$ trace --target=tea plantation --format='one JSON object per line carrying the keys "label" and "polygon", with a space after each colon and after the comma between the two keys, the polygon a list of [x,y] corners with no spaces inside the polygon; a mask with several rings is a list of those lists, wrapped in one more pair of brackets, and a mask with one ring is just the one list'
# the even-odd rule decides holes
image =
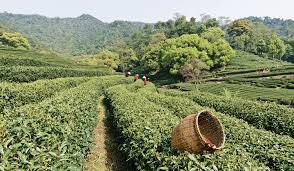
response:
{"label": "tea plantation", "polygon": [[[151,82],[144,86],[143,81],[139,80],[134,83],[132,79],[115,72],[106,67],[81,65],[57,54],[7,49],[0,49],[0,117],[0,170],[85,170],[85,162],[91,150],[93,150],[95,128],[99,119],[99,100],[104,99],[104,104],[109,114],[108,117],[119,138],[119,150],[126,158],[125,163],[133,170],[269,170],[294,170],[294,127],[293,90],[285,88],[270,88],[266,86],[254,86],[252,79],[249,85],[242,85],[244,79],[238,82],[226,82],[229,78],[219,83],[204,80],[198,84],[182,83],[158,88]],[[171,148],[171,133],[173,129],[184,117],[205,109],[211,111],[217,116],[224,127],[225,133],[225,148],[212,152],[208,152],[198,155],[181,152]],[[293,66],[282,66],[286,68],[273,72],[282,75],[292,75]],[[252,78],[259,74],[270,74],[268,73],[244,72],[240,78]],[[231,67],[230,71],[243,69]],[[222,72],[227,76],[236,74],[229,74]],[[291,78],[287,79],[291,83]]]}

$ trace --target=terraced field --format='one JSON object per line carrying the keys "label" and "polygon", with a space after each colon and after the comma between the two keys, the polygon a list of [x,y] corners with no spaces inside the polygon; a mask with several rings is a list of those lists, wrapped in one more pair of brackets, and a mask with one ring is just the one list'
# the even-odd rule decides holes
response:
{"label": "terraced field", "polygon": [[[132,79],[113,72],[107,68],[99,67],[95,68],[83,66],[76,64],[53,62],[42,56],[39,60],[17,55],[10,58],[7,54],[1,68],[5,73],[1,71],[0,96],[0,170],[87,170],[85,164],[95,142],[109,143],[111,141],[94,141],[95,128],[104,107],[108,115],[104,116],[111,124],[118,138],[119,151],[126,159],[122,162],[129,166],[131,170],[287,170],[291,171],[294,167],[294,126],[293,109],[286,106],[255,101],[258,96],[260,100],[274,101],[278,98],[291,101],[293,96],[291,89],[273,89],[244,85],[220,83],[190,84],[177,84],[174,90],[163,88],[158,89],[154,84],[150,83],[145,86],[142,80],[133,83]],[[204,109],[212,111],[220,120],[224,127],[226,136],[225,147],[220,150],[197,155],[181,152],[171,148],[171,132],[184,117]],[[105,157],[109,157],[112,150],[108,148]],[[95,161],[89,163],[97,163],[101,161],[92,156]],[[227,88],[227,94],[223,94],[223,88]],[[91,154],[99,154],[99,151]],[[105,105],[102,109],[101,105]]]}
{"label": "terraced field", "polygon": [[259,87],[248,85],[237,84],[217,83],[209,82],[207,83],[199,84],[195,84],[183,83],[175,84],[173,87],[186,91],[194,91],[198,90],[202,92],[206,92],[218,95],[225,96],[231,96],[245,99],[254,100],[260,101],[275,102],[279,104],[289,105],[293,105],[294,103],[294,91],[290,89],[272,88]]}
{"label": "terraced field", "polygon": [[[224,125],[227,138],[225,149],[212,154],[198,155],[193,155],[186,153],[180,153],[170,148],[171,131],[182,118],[190,114],[203,109],[200,105],[207,106],[193,100],[189,100],[191,96],[186,96],[180,92],[176,95],[170,96],[165,92],[170,90],[161,91],[157,94],[155,87],[151,84],[143,88],[143,83],[139,82],[129,86],[121,85],[110,88],[107,92],[109,103],[113,106],[114,120],[124,139],[123,146],[123,150],[135,164],[138,170],[154,170],[158,168],[165,170],[178,170],[182,169],[187,170],[193,169],[198,170],[231,170],[256,169],[265,170],[269,169],[276,170],[290,170],[294,167],[293,156],[293,147],[294,143],[293,138],[273,133],[267,130],[251,126],[242,120],[235,118],[232,114],[215,113],[221,120]],[[293,124],[293,119],[287,120]],[[283,126],[288,125],[284,121]]]}

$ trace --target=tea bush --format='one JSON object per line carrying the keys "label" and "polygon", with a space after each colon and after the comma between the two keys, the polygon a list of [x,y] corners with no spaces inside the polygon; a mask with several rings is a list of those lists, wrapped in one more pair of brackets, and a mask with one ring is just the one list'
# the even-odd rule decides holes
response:
{"label": "tea bush", "polygon": [[[148,100],[145,93],[140,90],[135,93],[131,93],[134,87],[139,87],[141,83],[136,81],[135,86],[133,83],[128,89],[123,85],[112,87],[105,92],[112,107],[114,122],[116,125],[123,138],[122,146],[122,150],[127,154],[130,161],[134,162],[137,170],[211,170],[243,170],[251,168],[255,168],[266,169],[267,167],[263,164],[253,159],[251,154],[240,148],[241,144],[229,144],[227,148],[214,154],[196,155],[192,155],[188,153],[182,153],[175,151],[171,148],[170,142],[172,129],[180,122],[180,118],[174,114],[171,110],[165,108],[156,102],[154,103]],[[148,86],[143,87],[154,92],[152,85]]]}
{"label": "tea bush", "polygon": [[185,92],[180,92],[176,90],[170,90],[165,92],[171,95],[175,93],[179,95],[188,97],[193,100],[197,103],[202,106],[206,106],[214,109],[219,112],[220,112],[242,119],[246,121],[250,124],[258,128],[263,128],[270,131],[274,132],[278,134],[291,135],[289,136],[294,137],[294,109],[289,108],[279,105],[272,103],[261,103],[253,101],[236,98],[229,98],[208,93],[204,92],[194,91],[183,93]]}
{"label": "tea bush", "polygon": [[107,77],[101,77],[93,78],[88,82],[82,84],[75,88],[64,91],[53,97],[45,100],[38,104],[31,104],[22,106],[13,110],[8,110],[3,114],[0,126],[1,133],[0,144],[0,170],[82,170],[82,164],[92,142],[92,133],[97,121],[98,105],[99,98],[103,92],[103,89],[117,84],[128,83],[131,79],[125,79],[121,76],[109,76]]}

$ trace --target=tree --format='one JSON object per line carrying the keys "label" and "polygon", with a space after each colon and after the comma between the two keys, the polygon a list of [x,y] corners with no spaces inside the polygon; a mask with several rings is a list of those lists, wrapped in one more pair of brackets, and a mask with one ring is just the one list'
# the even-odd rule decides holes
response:
{"label": "tree", "polygon": [[188,60],[180,70],[179,72],[182,77],[183,77],[185,81],[193,81],[202,78],[206,75],[209,69],[209,68],[205,63],[200,60],[196,58],[191,58],[193,59]]}
{"label": "tree", "polygon": [[134,50],[127,45],[127,43],[121,40],[117,42],[116,42],[114,46],[111,49],[111,50],[119,55],[119,59],[120,63],[118,67],[119,69],[120,70],[124,72],[131,69],[135,65],[138,60],[137,56],[136,55]]}
{"label": "tree", "polygon": [[12,46],[10,47],[20,48],[20,47],[22,48],[29,49],[31,48],[29,42],[27,38],[23,37],[20,33],[14,32],[15,33],[7,32],[0,32],[0,43],[4,44],[2,45]]}
{"label": "tree", "polygon": [[175,22],[175,28],[172,32],[173,37],[177,37],[183,35],[184,33],[185,35],[187,30],[186,27],[187,29],[187,24],[188,24],[185,16],[180,16]]}
{"label": "tree", "polygon": [[258,55],[265,56],[269,56],[273,58],[277,58],[281,59],[281,58],[286,52],[286,46],[282,39],[278,37],[276,33],[271,30],[266,26],[262,23],[258,22],[254,22],[254,23],[248,20],[244,19],[240,20],[235,21],[229,26],[228,31],[229,39],[230,43],[234,48],[253,53]]}
{"label": "tree", "polygon": [[186,31],[187,33],[185,34],[196,34],[197,32],[196,18],[192,17],[191,17],[189,22],[187,23],[186,27]]}
{"label": "tree", "polygon": [[149,46],[148,49],[148,50],[142,58],[141,63],[141,64],[143,68],[146,72],[151,72],[153,71],[158,72],[162,67],[161,58],[162,54],[161,53],[163,44],[161,43],[160,43],[153,46]]}
{"label": "tree", "polygon": [[92,58],[96,59],[98,64],[100,64],[101,63],[114,69],[117,69],[120,63],[119,56],[117,53],[112,52],[108,50],[105,50],[101,51]]}
{"label": "tree", "polygon": [[271,35],[268,39],[268,44],[267,42],[268,49],[268,53],[274,58],[279,58],[281,61],[282,56],[286,53],[286,46],[282,40],[276,35]]}
{"label": "tree", "polygon": [[230,37],[235,38],[233,37],[244,35],[244,34],[246,35],[250,35],[253,31],[253,23],[251,21],[244,19],[238,19],[240,20],[235,20],[229,27],[227,31]]}
{"label": "tree", "polygon": [[135,52],[139,59],[143,56],[150,41],[152,33],[153,34],[154,34],[153,30],[153,26],[149,24],[146,24],[143,29],[133,34],[129,40],[128,39],[128,44]]}
{"label": "tree", "polygon": [[223,30],[217,27],[212,27],[210,28],[206,31],[200,34],[200,38],[201,37],[208,40],[210,42],[215,42],[220,39],[224,39],[225,34]]}
{"label": "tree", "polygon": [[195,34],[189,35],[183,35],[177,38],[172,38],[165,41],[150,49],[144,56],[143,65],[150,71],[158,70],[167,71],[171,74],[179,74],[179,72],[192,58],[198,59],[204,63],[209,67],[221,66],[226,64],[234,55],[234,51],[224,39],[217,40],[216,42],[210,42],[206,39],[202,38]]}
{"label": "tree", "polygon": [[220,25],[217,19],[215,18],[210,18],[212,19],[208,19],[205,23],[206,28],[216,27],[220,27],[218,26]]}
{"label": "tree", "polygon": [[159,22],[154,25],[154,28],[156,32],[164,32],[167,37],[169,38],[178,37],[184,34],[193,34],[197,33],[197,27],[196,20],[193,16],[188,22],[186,17],[182,15],[177,15],[175,18],[174,16],[174,20],[169,20],[166,22]]}
{"label": "tree", "polygon": [[150,46],[158,44],[165,41],[166,39],[166,37],[164,33],[160,32],[158,33],[154,33],[156,34],[151,35],[151,39],[149,43],[149,46],[152,45]]}

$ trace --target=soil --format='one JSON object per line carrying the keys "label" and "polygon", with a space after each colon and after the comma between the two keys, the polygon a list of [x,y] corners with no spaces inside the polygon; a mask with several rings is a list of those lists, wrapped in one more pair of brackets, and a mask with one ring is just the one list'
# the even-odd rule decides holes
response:
{"label": "soil", "polygon": [[84,165],[85,170],[90,171],[122,171],[131,170],[127,168],[125,157],[119,150],[119,145],[120,143],[118,137],[118,133],[113,126],[109,116],[110,114],[104,104],[102,97],[99,104],[99,109],[98,116],[99,120],[96,127],[94,131],[94,146],[88,156]]}

